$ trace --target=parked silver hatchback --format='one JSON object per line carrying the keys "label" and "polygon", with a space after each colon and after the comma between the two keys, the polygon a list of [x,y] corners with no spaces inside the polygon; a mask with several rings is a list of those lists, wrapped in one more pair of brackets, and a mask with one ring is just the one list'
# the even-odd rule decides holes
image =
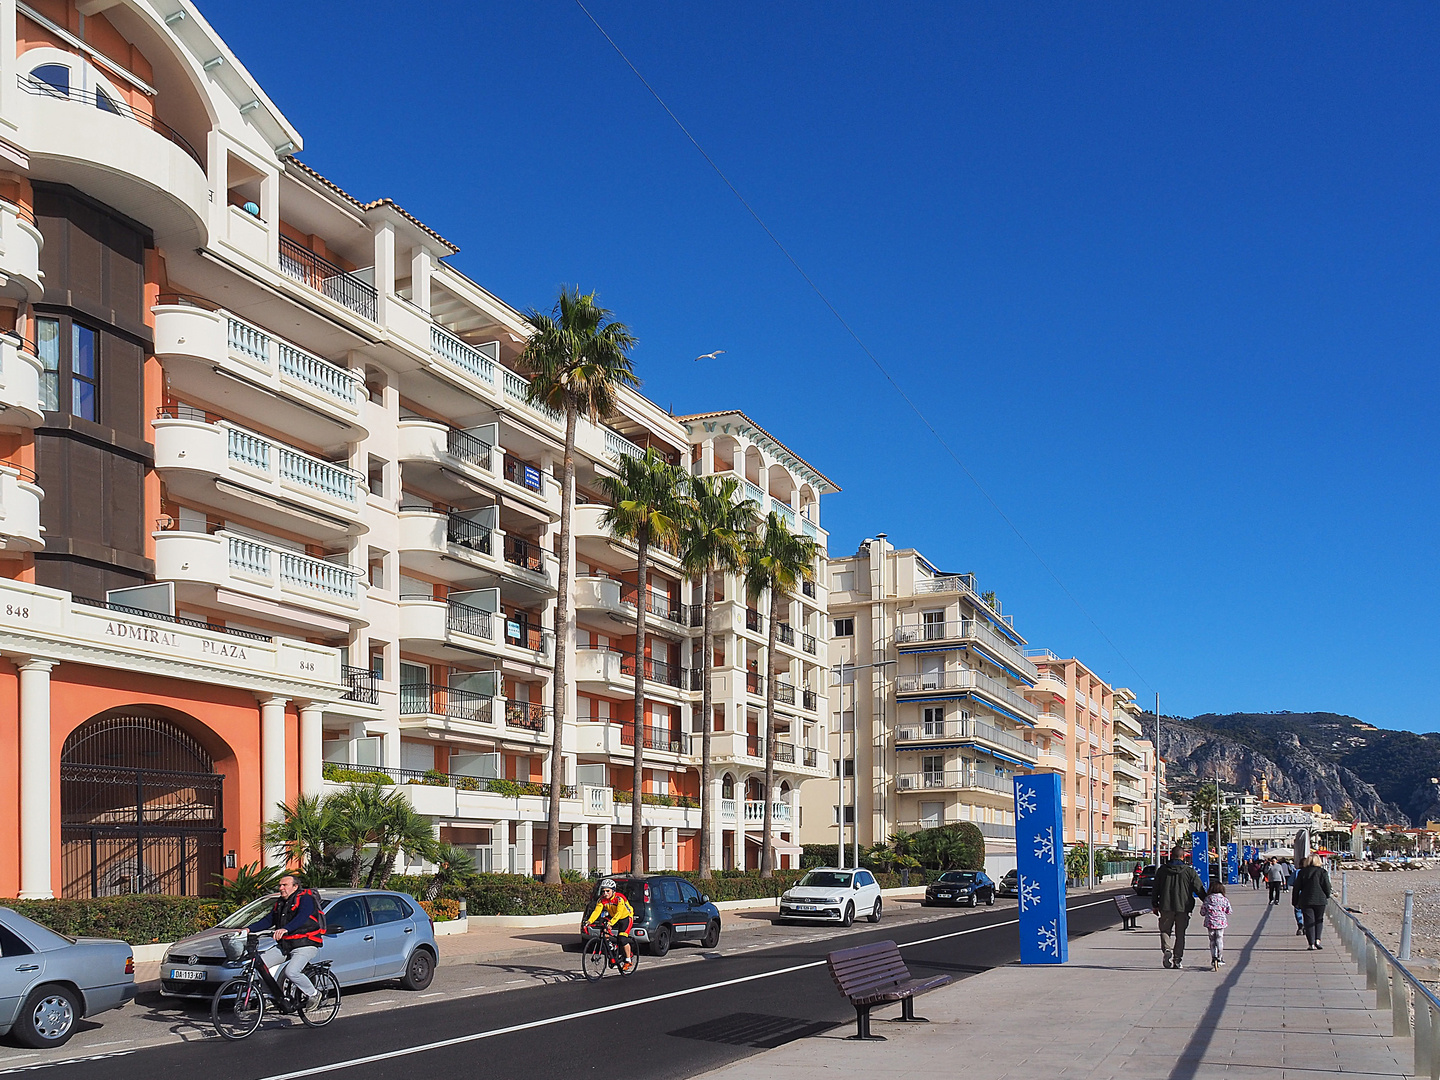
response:
{"label": "parked silver hatchback", "polygon": [[[408,894],[378,890],[317,890],[326,920],[325,938],[317,961],[331,961],[331,969],[344,987],[370,982],[397,980],[408,990],[423,990],[431,983],[438,955],[433,923],[424,909]],[[238,973],[242,961],[228,959],[221,938],[263,918],[278,897],[271,895],[252,902],[211,928],[176,942],[168,951],[161,968],[161,993],[168,997],[209,998],[221,984]]]}
{"label": "parked silver hatchback", "polygon": [[136,995],[133,954],[130,945],[119,940],[67,937],[6,908],[0,906],[0,1035],[8,1034],[30,1048],[58,1047],[69,1040],[79,1020],[122,1005]]}

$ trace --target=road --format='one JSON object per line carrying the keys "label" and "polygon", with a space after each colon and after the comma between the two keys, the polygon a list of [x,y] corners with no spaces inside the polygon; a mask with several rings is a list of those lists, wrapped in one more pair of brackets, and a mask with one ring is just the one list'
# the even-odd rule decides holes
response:
{"label": "road", "polygon": [[[850,929],[769,925],[762,918],[751,931],[728,932],[717,952],[680,948],[663,960],[646,957],[632,979],[612,975],[593,985],[578,977],[578,956],[556,950],[489,963],[442,967],[428,999],[384,987],[348,994],[341,1017],[324,1030],[309,1031],[281,1016],[244,1043],[226,1044],[211,1035],[205,1010],[178,1008],[162,999],[139,1006],[151,1028],[163,1027],[162,1042],[138,1048],[111,1021],[75,1039],[66,1051],[32,1055],[0,1049],[0,1075],[40,1069],[86,1080],[185,1078],[207,1072],[223,1080],[297,1080],[304,1075],[366,1080],[422,1073],[430,1078],[468,1075],[480,1068],[501,1075],[565,1076],[609,1073],[622,1057],[627,1080],[687,1077],[796,1038],[853,1021],[853,1009],[836,993],[823,964],[832,949],[891,937],[900,943],[913,973],[965,977],[1018,958],[1014,902],[993,907],[957,913],[893,908],[879,927],[861,923]],[[1072,937],[1117,922],[1114,905],[1099,893],[1070,899]],[[439,988],[443,982],[471,980],[470,986]]]}

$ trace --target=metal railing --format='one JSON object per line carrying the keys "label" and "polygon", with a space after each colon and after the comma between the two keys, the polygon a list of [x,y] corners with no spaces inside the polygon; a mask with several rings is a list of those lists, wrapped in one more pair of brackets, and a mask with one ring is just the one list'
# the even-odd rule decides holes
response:
{"label": "metal railing", "polygon": [[756,609],[746,608],[745,625],[747,630],[757,632],[761,630],[763,625],[763,618]]}
{"label": "metal railing", "polygon": [[377,291],[374,286],[281,233],[279,240],[279,268],[285,274],[371,321],[377,318]]}
{"label": "metal railing", "polygon": [[813,655],[817,654],[818,648],[818,640],[816,636],[803,631],[801,635],[803,652]]}
{"label": "metal railing", "polygon": [[447,627],[449,631],[462,633],[487,639],[491,638],[492,613],[454,600],[447,600]]}
{"label": "metal railing", "polygon": [[764,677],[758,673],[752,672],[745,672],[746,689],[748,693],[758,695],[764,695]]}
{"label": "metal railing", "polygon": [[778,627],[778,642],[792,646],[795,644],[796,636],[793,626],[787,623],[781,623]]}
{"label": "metal railing", "polygon": [[342,664],[341,672],[342,680],[350,688],[344,696],[344,700],[373,704],[378,704],[377,680],[373,671],[363,668]]}
{"label": "metal railing", "polygon": [[546,493],[547,477],[539,466],[505,453],[502,471],[503,478],[511,483],[542,495]]}
{"label": "metal railing", "polygon": [[447,542],[489,555],[491,552],[491,528],[451,511],[447,515]]}
{"label": "metal railing", "polygon": [[508,645],[540,653],[546,656],[550,655],[550,646],[554,636],[547,628],[535,623],[523,622],[505,619],[505,640]]}
{"label": "metal railing", "polygon": [[478,347],[469,344],[439,326],[431,324],[431,352],[455,367],[484,382],[494,384],[494,370],[499,358],[499,342],[490,342]]}
{"label": "metal railing", "polygon": [[807,689],[802,691],[802,709],[813,712],[818,710],[818,703],[819,699],[817,691]]}
{"label": "metal railing", "polygon": [[[690,738],[688,734],[652,725],[642,725],[643,748],[679,754],[690,754]],[[622,745],[634,746],[635,740],[633,723],[620,722]]]}
{"label": "metal railing", "polygon": [[996,632],[979,619],[962,619],[939,622],[927,622],[897,626],[893,639],[897,646],[952,641],[972,640],[992,650],[1016,668],[1019,673],[1033,679],[1039,676],[1036,667],[1015,644]]}
{"label": "metal railing", "polygon": [[493,446],[477,437],[461,429],[450,427],[447,431],[447,452],[456,459],[486,470],[491,468]]}
{"label": "metal railing", "polygon": [[[1440,1071],[1440,999],[1383,943],[1332,895],[1327,906],[1327,914],[1360,973],[1365,974],[1367,988],[1376,992],[1376,1010],[1390,1009],[1392,1019],[1392,1035],[1396,1038],[1413,1037],[1414,1075],[1435,1078]],[[1402,940],[1402,953],[1409,942]]]}
{"label": "metal railing", "polygon": [[192,145],[172,127],[147,111],[136,108],[123,99],[109,94],[72,87],[66,92],[50,84],[23,73],[18,76],[19,88],[28,94],[44,97],[66,99],[93,107],[104,112],[130,119],[155,132],[173,143],[188,155],[203,171],[205,167],[201,157]]}
{"label": "metal railing", "polygon": [[72,597],[76,603],[89,607],[111,611],[126,615],[142,617],[162,621],[170,624],[208,630],[255,641],[271,642],[275,640],[270,636],[254,632],[230,628],[224,625],[197,619],[160,613],[76,595]]}
{"label": "metal railing", "polygon": [[[643,679],[682,689],[690,681],[684,673],[689,669],[647,657],[642,661]],[[634,653],[621,653],[620,670],[623,675],[633,678],[636,671],[636,658]]]}
{"label": "metal railing", "polygon": [[810,768],[814,768],[818,767],[818,748],[812,747],[804,747],[803,762],[804,766]]}
{"label": "metal railing", "polygon": [[[816,598],[816,586],[814,582],[810,580],[802,580],[801,590],[804,596],[812,598]],[[806,532],[814,536],[814,526],[810,525]]]}
{"label": "metal railing", "polygon": [[523,538],[506,535],[504,547],[504,562],[533,573],[545,574],[545,568],[539,545]]}
{"label": "metal railing", "polygon": [[919,594],[925,594],[945,592],[966,592],[979,596],[976,592],[977,584],[973,574],[961,574],[959,575],[946,575],[917,582],[914,587],[914,593]]}
{"label": "metal railing", "polygon": [[543,734],[548,728],[549,723],[553,716],[553,710],[543,706],[526,702],[507,701],[505,705],[505,721],[507,727],[530,731]]}
{"label": "metal railing", "polygon": [[796,761],[796,747],[791,743],[781,742],[777,741],[775,744],[775,761],[792,764]]}
{"label": "metal railing", "polygon": [[983,741],[1021,756],[1029,761],[1034,761],[1037,747],[1017,736],[989,724],[974,719],[925,722],[915,726],[907,725],[896,728],[896,742],[915,742],[939,739],[962,739]]}
{"label": "metal railing", "polygon": [[910,693],[947,690],[972,690],[981,692],[1015,710],[1028,719],[1039,719],[1039,710],[1035,705],[997,680],[976,671],[967,670],[912,673],[897,675],[895,685],[898,693]]}
{"label": "metal railing", "polygon": [[791,684],[777,680],[775,687],[775,700],[780,703],[793,705],[795,702],[795,687]]}
{"label": "metal railing", "polygon": [[938,772],[907,773],[897,776],[897,790],[902,792],[915,790],[936,789],[979,789],[1006,794],[1013,793],[1013,782],[1005,777],[972,768]]}
{"label": "metal railing", "polygon": [[[686,624],[688,612],[685,605],[672,604],[668,595],[655,592],[647,587],[645,606],[646,611],[659,617],[682,625]],[[622,604],[634,605],[639,591],[636,586],[621,582],[620,600]]]}
{"label": "metal railing", "polygon": [[440,715],[448,718],[486,724],[493,724],[492,707],[492,698],[476,692],[434,684],[401,684],[400,689],[400,715]]}

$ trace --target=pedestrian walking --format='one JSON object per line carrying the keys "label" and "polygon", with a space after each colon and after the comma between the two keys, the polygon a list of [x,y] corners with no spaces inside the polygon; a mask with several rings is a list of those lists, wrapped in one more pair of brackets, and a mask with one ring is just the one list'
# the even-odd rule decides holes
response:
{"label": "pedestrian walking", "polygon": [[1231,904],[1226,895],[1225,885],[1216,879],[1212,884],[1202,903],[1202,913],[1204,925],[1208,933],[1211,952],[1211,970],[1217,970],[1224,965],[1224,937],[1228,922],[1228,916],[1232,909]]}
{"label": "pedestrian walking", "polygon": [[1271,858],[1265,872],[1265,878],[1269,891],[1269,905],[1279,905],[1281,892],[1285,882],[1285,873],[1277,859]]}
{"label": "pedestrian walking", "polygon": [[1311,856],[1296,876],[1292,894],[1292,901],[1303,922],[1303,927],[1309,950],[1323,949],[1321,942],[1324,912],[1331,894],[1330,878],[1320,856]]}
{"label": "pedestrian walking", "polygon": [[1258,891],[1262,886],[1261,884],[1263,876],[1264,867],[1262,862],[1258,857],[1251,860],[1249,866],[1249,875],[1252,887]]}
{"label": "pedestrian walking", "polygon": [[1164,968],[1180,970],[1183,961],[1188,923],[1197,898],[1203,899],[1205,895],[1203,883],[1195,869],[1183,861],[1183,849],[1177,844],[1169,853],[1169,860],[1157,870],[1152,890],[1152,911],[1159,916],[1160,941]]}

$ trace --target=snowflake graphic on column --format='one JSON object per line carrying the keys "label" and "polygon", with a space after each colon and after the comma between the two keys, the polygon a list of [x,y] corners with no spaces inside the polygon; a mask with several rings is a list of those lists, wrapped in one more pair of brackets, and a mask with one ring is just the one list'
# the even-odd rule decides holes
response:
{"label": "snowflake graphic on column", "polygon": [[1052,920],[1047,924],[1043,924],[1038,928],[1037,943],[1042,952],[1047,952],[1058,958],[1059,954],[1058,920]]}
{"label": "snowflake graphic on column", "polygon": [[1055,861],[1054,829],[1052,825],[1035,836],[1035,857],[1040,858],[1053,865]]}
{"label": "snowflake graphic on column", "polygon": [[1022,819],[1035,812],[1037,808],[1036,793],[1034,789],[1017,785],[1016,792],[1016,809],[1018,817]]}
{"label": "snowflake graphic on column", "polygon": [[1020,874],[1018,890],[1020,910],[1025,911],[1037,906],[1040,902],[1040,882]]}

